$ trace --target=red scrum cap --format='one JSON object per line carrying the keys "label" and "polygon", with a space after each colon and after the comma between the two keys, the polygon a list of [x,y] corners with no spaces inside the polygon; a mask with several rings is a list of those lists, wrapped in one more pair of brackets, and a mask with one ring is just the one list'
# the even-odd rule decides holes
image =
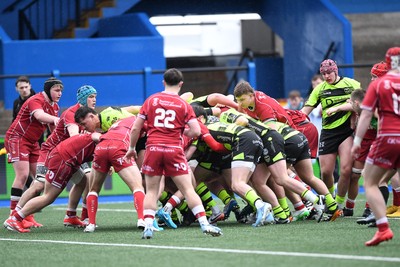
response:
{"label": "red scrum cap", "polygon": [[326,73],[328,73],[335,72],[337,76],[338,74],[338,68],[335,62],[331,59],[325,59],[320,65],[320,72],[321,74]]}
{"label": "red scrum cap", "polygon": [[386,62],[382,61],[381,62],[374,64],[370,71],[371,75],[376,75],[374,76],[380,77],[384,75],[388,72],[388,70]]}
{"label": "red scrum cap", "polygon": [[399,69],[400,67],[400,47],[392,47],[387,50],[385,58],[386,58],[386,61],[387,67],[389,70],[394,69]]}

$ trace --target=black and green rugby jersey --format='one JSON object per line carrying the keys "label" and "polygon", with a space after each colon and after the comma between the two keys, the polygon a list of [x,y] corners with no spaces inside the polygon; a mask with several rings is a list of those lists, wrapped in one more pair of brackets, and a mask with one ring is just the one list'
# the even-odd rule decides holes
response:
{"label": "black and green rugby jersey", "polygon": [[348,120],[351,115],[351,111],[340,111],[328,116],[326,112],[329,108],[338,106],[344,104],[350,97],[352,92],[356,89],[360,89],[360,83],[353,79],[345,77],[341,77],[339,81],[334,84],[330,84],[325,81],[320,84],[313,90],[305,104],[305,106],[317,107],[321,102],[322,110],[322,129],[334,129],[340,126]]}
{"label": "black and green rugby jersey", "polygon": [[129,117],[134,115],[127,111],[123,109],[116,107],[109,107],[99,113],[99,117],[102,131],[106,132],[110,128],[112,124],[116,122],[117,120]]}
{"label": "black and green rugby jersey", "polygon": [[286,140],[300,132],[292,128],[288,125],[284,123],[276,121],[272,121],[262,122],[238,111],[234,109],[230,109],[220,114],[220,121],[228,123],[235,123],[240,116],[244,116],[248,121],[247,127],[251,129],[260,136],[262,136],[270,130],[272,129],[276,130],[280,134],[281,134],[285,141]]}
{"label": "black and green rugby jersey", "polygon": [[240,112],[235,109],[231,108],[231,109],[225,111],[220,114],[220,121],[226,123],[235,123],[238,118],[242,116],[246,118],[248,120],[248,124],[247,127],[251,129],[257,134],[261,136],[270,130],[270,128],[266,125],[260,121],[251,117],[248,115]]}
{"label": "black and green rugby jersey", "polygon": [[250,130],[244,127],[234,124],[228,124],[220,122],[214,122],[216,123],[208,124],[207,127],[211,135],[212,135],[215,140],[223,144],[228,150],[232,150],[232,148],[237,140],[240,134]]}
{"label": "black and green rugby jersey", "polygon": [[202,96],[194,99],[190,101],[190,104],[196,104],[201,106],[205,108],[212,107],[212,106],[208,104],[207,99],[208,95],[204,95],[206,96]]}
{"label": "black and green rugby jersey", "polygon": [[275,130],[280,134],[281,134],[284,140],[286,140],[293,136],[294,136],[300,133],[299,131],[292,128],[288,125],[285,123],[280,122],[276,121],[268,121],[264,123],[269,127]]}

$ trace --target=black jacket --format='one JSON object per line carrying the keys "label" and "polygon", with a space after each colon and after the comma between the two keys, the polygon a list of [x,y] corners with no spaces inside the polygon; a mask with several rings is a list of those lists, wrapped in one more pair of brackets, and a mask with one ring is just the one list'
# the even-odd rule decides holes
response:
{"label": "black jacket", "polygon": [[32,96],[36,94],[34,90],[32,89],[31,88],[31,92],[27,99],[24,100],[23,100],[20,95],[17,99],[14,100],[13,109],[13,115],[12,122],[14,121],[17,115],[23,104],[26,100]]}

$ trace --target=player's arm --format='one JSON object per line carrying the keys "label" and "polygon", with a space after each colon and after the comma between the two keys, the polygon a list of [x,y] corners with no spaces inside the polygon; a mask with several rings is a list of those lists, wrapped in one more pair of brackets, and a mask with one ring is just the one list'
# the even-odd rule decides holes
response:
{"label": "player's arm", "polygon": [[305,106],[300,110],[307,115],[308,115],[313,111],[314,107],[310,106]]}
{"label": "player's arm", "polygon": [[221,109],[218,107],[208,107],[203,109],[206,111],[207,116],[214,116],[219,117],[221,113]]}
{"label": "player's arm", "polygon": [[207,101],[210,106],[214,106],[221,105],[228,106],[236,109],[238,108],[238,104],[231,98],[225,95],[218,93],[213,93],[207,96]]}
{"label": "player's arm", "polygon": [[351,103],[345,103],[343,104],[338,106],[332,107],[328,109],[327,110],[326,112],[328,116],[332,115],[334,113],[341,111],[353,111],[353,109]]}
{"label": "player's arm", "polygon": [[43,123],[45,123],[57,125],[59,120],[59,117],[54,116],[47,113],[42,109],[38,109],[34,111],[33,112],[33,116],[39,121]]}
{"label": "player's arm", "polygon": [[129,112],[130,113],[136,115],[139,113],[141,106],[136,106],[133,105],[129,106],[120,108],[122,109]]}
{"label": "player's arm", "polygon": [[186,92],[180,95],[180,97],[188,103],[192,102],[190,101],[193,100],[194,96],[195,95],[191,92]]}
{"label": "player's arm", "polygon": [[201,134],[201,131],[199,123],[195,117],[194,119],[192,119],[187,123],[188,127],[185,127],[184,134],[187,136],[192,138],[197,137]]}
{"label": "player's arm", "polygon": [[66,127],[69,134],[69,136],[73,136],[79,134],[79,126],[77,124],[71,123],[72,124],[68,124]]}
{"label": "player's arm", "polygon": [[137,156],[137,155],[135,147],[140,136],[141,130],[143,128],[144,122],[145,121],[143,118],[139,117],[138,116],[131,130],[130,141],[130,146],[124,158],[128,160],[130,160],[133,156],[136,160]]}
{"label": "player's arm", "polygon": [[98,143],[100,140],[101,134],[97,132],[95,132],[91,134],[91,137],[94,142]]}
{"label": "player's arm", "polygon": [[378,119],[379,119],[379,115],[377,107],[374,111],[374,117]]}
{"label": "player's arm", "polygon": [[208,133],[208,134],[203,135],[202,140],[214,151],[220,153],[226,154],[230,152],[230,151],[226,149],[224,145],[215,140],[212,135]]}
{"label": "player's arm", "polygon": [[211,109],[211,115],[214,116],[219,117],[221,113],[221,109],[218,107],[213,107],[209,108]]}

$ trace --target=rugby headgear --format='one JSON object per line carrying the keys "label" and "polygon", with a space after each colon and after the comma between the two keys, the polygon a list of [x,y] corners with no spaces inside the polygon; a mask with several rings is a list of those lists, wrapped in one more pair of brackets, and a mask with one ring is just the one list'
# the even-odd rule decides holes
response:
{"label": "rugby headgear", "polygon": [[381,77],[387,73],[389,69],[388,70],[386,62],[382,61],[381,62],[374,64],[370,71],[371,75],[374,75],[378,77]]}
{"label": "rugby headgear", "polygon": [[335,62],[331,59],[327,59],[322,62],[321,61],[320,68],[320,74],[327,73],[335,72],[337,76],[338,74],[338,68]]}
{"label": "rugby headgear", "polygon": [[44,84],[44,91],[47,95],[51,101],[53,101],[51,97],[51,95],[50,91],[53,86],[57,85],[61,85],[61,88],[63,88],[63,84],[62,81],[54,77],[50,77],[52,78],[47,79]]}
{"label": "rugby headgear", "polygon": [[84,85],[80,87],[77,92],[77,99],[78,103],[84,106],[87,106],[87,99],[90,95],[95,94],[97,94],[97,92],[95,88],[89,85]]}
{"label": "rugby headgear", "polygon": [[394,69],[400,69],[400,47],[392,47],[387,50],[385,58],[386,58],[386,61],[387,67],[389,70]]}

